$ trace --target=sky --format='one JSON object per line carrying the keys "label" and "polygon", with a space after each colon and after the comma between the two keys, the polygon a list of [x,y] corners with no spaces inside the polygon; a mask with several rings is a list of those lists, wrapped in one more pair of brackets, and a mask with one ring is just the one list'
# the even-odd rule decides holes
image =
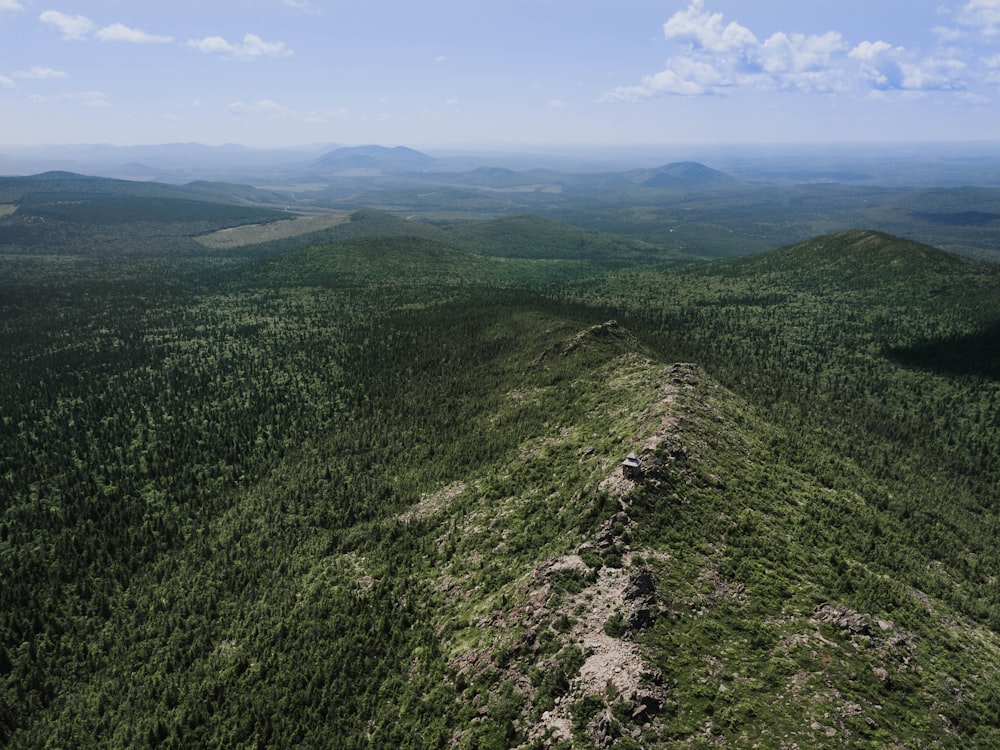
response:
{"label": "sky", "polygon": [[0,0],[0,145],[81,144],[236,143],[253,147],[290,147],[324,143],[456,147],[543,145],[794,143],[910,141],[993,141],[1000,137],[1000,0],[487,0]]}

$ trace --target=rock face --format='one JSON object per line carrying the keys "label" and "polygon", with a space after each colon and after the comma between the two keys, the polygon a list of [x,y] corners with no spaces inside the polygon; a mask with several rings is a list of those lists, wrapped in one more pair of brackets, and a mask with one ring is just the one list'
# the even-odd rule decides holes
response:
{"label": "rock face", "polygon": [[633,522],[626,512],[618,512],[603,524],[593,542],[593,546],[601,550],[610,548],[622,541],[621,536],[633,526]]}
{"label": "rock face", "polygon": [[872,637],[872,630],[870,624],[862,615],[841,605],[822,604],[818,607],[814,620],[821,622],[830,623],[853,635],[865,637]]}
{"label": "rock face", "polygon": [[588,734],[595,747],[599,750],[607,750],[613,746],[618,735],[616,731],[613,717],[609,709],[604,709],[595,716],[588,725]]}
{"label": "rock face", "polygon": [[650,603],[655,602],[655,585],[652,572],[648,567],[641,567],[630,573],[623,595],[626,601],[635,602]]}
{"label": "rock face", "polygon": [[655,585],[652,572],[649,568],[643,567],[630,573],[623,595],[623,600],[630,609],[626,620],[629,632],[635,632],[650,627],[654,622],[659,612],[657,601]]}

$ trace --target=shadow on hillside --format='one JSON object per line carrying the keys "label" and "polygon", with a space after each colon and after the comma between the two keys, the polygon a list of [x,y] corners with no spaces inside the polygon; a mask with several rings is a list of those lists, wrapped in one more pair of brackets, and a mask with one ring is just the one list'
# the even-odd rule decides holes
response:
{"label": "shadow on hillside", "polygon": [[889,349],[885,353],[889,358],[906,366],[930,370],[946,374],[979,375],[994,379],[1000,379],[1000,321],[985,330],[969,335],[918,344],[910,347]]}

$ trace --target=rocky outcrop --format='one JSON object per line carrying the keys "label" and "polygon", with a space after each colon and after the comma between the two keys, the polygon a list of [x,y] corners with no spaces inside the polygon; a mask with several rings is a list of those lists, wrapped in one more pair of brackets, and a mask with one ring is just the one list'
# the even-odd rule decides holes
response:
{"label": "rocky outcrop", "polygon": [[642,567],[631,573],[623,593],[623,599],[628,610],[626,618],[627,627],[629,632],[634,632],[642,630],[651,626],[659,613],[655,584],[652,571],[648,568]]}
{"label": "rocky outcrop", "polygon": [[[887,620],[867,617],[840,604],[824,603],[818,606],[812,619],[813,623],[823,623],[832,625],[850,636],[866,640],[870,647],[882,653],[888,666],[895,662],[898,669],[905,669],[911,666],[917,640],[914,635]],[[878,667],[875,672],[883,682],[888,678],[888,671],[883,667]]]}

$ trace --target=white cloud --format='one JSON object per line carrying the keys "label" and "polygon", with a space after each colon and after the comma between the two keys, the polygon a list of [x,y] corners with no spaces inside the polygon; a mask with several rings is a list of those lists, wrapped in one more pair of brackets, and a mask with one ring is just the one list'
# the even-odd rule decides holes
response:
{"label": "white cloud", "polygon": [[893,49],[892,45],[883,41],[871,42],[863,41],[848,53],[850,57],[860,60],[874,60],[884,53],[886,53]]}
{"label": "white cloud", "polygon": [[848,47],[839,33],[831,32],[821,35],[787,34],[783,32],[777,32],[767,39],[756,52],[760,57],[765,72],[783,73],[822,70],[832,65],[836,56]]}
{"label": "white cloud", "polygon": [[852,50],[848,56],[859,63],[858,73],[862,82],[875,90],[921,92],[926,91],[962,90],[967,87],[963,77],[969,67],[963,60],[942,56],[918,59],[901,47],[895,47],[883,41],[873,43],[865,41]]}
{"label": "white cloud", "polygon": [[983,62],[987,69],[987,82],[994,84],[1000,84],[1000,53],[991,57],[984,59]]}
{"label": "white cloud", "polygon": [[941,26],[937,26],[932,29],[932,31],[942,42],[949,43],[953,43],[961,40],[966,35],[962,30],[950,27]]}
{"label": "white cloud", "polygon": [[49,10],[43,12],[38,18],[43,22],[54,26],[62,32],[64,39],[69,40],[84,39],[95,27],[94,22],[85,16],[79,15],[69,15],[57,11]]}
{"label": "white cloud", "polygon": [[903,73],[902,89],[917,91],[946,90],[956,90],[965,88],[962,79],[962,75],[967,68],[967,64],[960,60],[945,58],[929,58],[916,64],[910,63],[904,63],[900,66]]}
{"label": "white cloud", "polygon": [[217,54],[223,56],[236,56],[236,49],[223,38],[216,36],[203,38],[198,40],[190,40],[184,45],[209,54]]}
{"label": "white cloud", "polygon": [[955,13],[955,20],[961,25],[976,29],[987,36],[993,36],[1000,35],[1000,0],[969,0]]}
{"label": "white cloud", "polygon": [[187,41],[184,45],[203,52],[229,58],[235,58],[243,60],[252,60],[264,57],[286,57],[295,53],[286,46],[285,42],[266,42],[259,36],[249,33],[244,36],[242,44],[234,46],[222,37],[216,36]]}
{"label": "white cloud", "polygon": [[0,0],[0,12],[5,11],[20,11],[24,9],[22,5],[15,0]]}
{"label": "white cloud", "polygon": [[0,75],[0,89],[12,89],[16,88],[15,82],[10,78],[4,75]]}
{"label": "white cloud", "polygon": [[665,38],[689,43],[694,48],[716,53],[737,51],[755,47],[759,42],[750,30],[734,21],[723,27],[723,14],[703,12],[704,0],[693,0],[686,10],[675,13],[663,26]]}
{"label": "white cloud", "polygon": [[92,32],[97,39],[103,41],[137,43],[168,43],[173,41],[172,37],[147,33],[141,30],[129,27],[121,23],[117,23],[98,29],[91,19],[82,15],[69,15],[56,11],[50,10],[42,13],[39,18],[43,22],[54,26],[62,32],[64,40],[78,40],[87,38]]}
{"label": "white cloud", "polygon": [[[705,0],[690,0],[687,8],[674,14],[663,26],[665,39],[683,46],[680,53],[668,59],[660,72],[643,77],[639,84],[619,87],[605,94],[602,101],[637,101],[663,95],[695,96],[720,95],[739,89],[818,93],[839,93],[899,90],[914,91],[963,89],[966,65],[954,56],[920,59],[906,50],[883,41],[864,41],[852,48],[836,30],[817,35],[778,31],[762,41],[748,28],[736,22],[726,23],[723,14],[705,11]],[[968,4],[987,4],[1000,8],[1000,0],[973,0]]]}
{"label": "white cloud", "polygon": [[240,116],[251,115],[261,115],[273,117],[288,117],[295,113],[270,99],[263,99],[257,102],[248,104],[241,102],[236,102],[229,105],[229,109],[230,113]]}
{"label": "white cloud", "polygon": [[238,49],[238,56],[247,59],[254,59],[260,57],[282,57],[289,56],[293,54],[291,50],[287,48],[285,42],[266,42],[259,37],[253,34],[246,34],[244,38],[242,46]]}
{"label": "white cloud", "polygon": [[134,43],[168,43],[174,40],[171,36],[153,35],[140,30],[128,27],[120,23],[116,23],[96,31],[95,37],[103,41],[112,41]]}
{"label": "white cloud", "polygon": [[697,96],[708,94],[717,88],[721,88],[725,83],[713,66],[698,62],[690,58],[683,57],[672,60],[670,68],[644,77],[640,85],[619,87],[604,96],[602,101],[629,101],[634,102],[660,95]]}
{"label": "white cloud", "polygon": [[283,4],[288,7],[305,12],[313,13],[317,12],[310,1],[311,0],[283,0]]}
{"label": "white cloud", "polygon": [[67,101],[81,104],[83,106],[94,107],[107,105],[107,101],[103,92],[99,91],[83,91],[66,93],[55,96],[46,96],[36,95],[29,97],[31,101],[41,103],[52,101]]}
{"label": "white cloud", "polygon": [[956,93],[956,97],[972,105],[988,105],[992,103],[992,99],[986,96],[966,91]]}
{"label": "white cloud", "polygon": [[883,41],[871,42],[866,40],[855,47],[848,53],[848,57],[857,62],[860,79],[874,90],[884,91],[904,88],[905,75],[902,65],[902,59],[905,55],[905,51],[901,48],[895,48],[890,44]]}
{"label": "white cloud", "polygon": [[36,67],[27,70],[15,72],[13,78],[34,79],[65,79],[69,77],[65,72],[48,67]]}
{"label": "white cloud", "polygon": [[82,92],[75,92],[62,95],[58,98],[69,101],[76,102],[89,107],[104,106],[108,103],[103,92],[99,91],[84,91]]}

